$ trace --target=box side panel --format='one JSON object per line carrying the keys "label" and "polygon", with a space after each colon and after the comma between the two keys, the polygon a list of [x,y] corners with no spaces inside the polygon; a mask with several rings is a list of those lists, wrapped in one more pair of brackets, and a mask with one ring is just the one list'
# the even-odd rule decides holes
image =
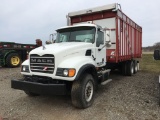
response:
{"label": "box side panel", "polygon": [[118,61],[124,61],[129,60],[135,58],[141,58],[142,52],[142,28],[139,26],[128,17],[120,11],[119,12],[117,18],[117,23],[118,25],[117,30],[118,34],[117,36],[117,40],[119,44],[117,49],[119,49],[118,52]]}

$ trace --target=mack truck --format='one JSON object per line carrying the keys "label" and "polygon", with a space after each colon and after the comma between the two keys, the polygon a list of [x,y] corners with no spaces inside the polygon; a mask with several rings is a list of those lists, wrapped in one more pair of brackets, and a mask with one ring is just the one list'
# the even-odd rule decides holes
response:
{"label": "mack truck", "polygon": [[56,30],[57,33],[55,43],[52,44],[44,45],[33,50],[29,54],[29,59],[23,62],[21,68],[21,73],[24,77],[20,79],[15,79],[11,80],[11,87],[15,89],[23,90],[27,95],[31,96],[35,96],[43,94],[48,95],[63,95],[70,94],[72,103],[75,107],[84,109],[92,105],[94,101],[94,96],[98,86],[100,85],[104,85],[113,80],[110,77],[110,71],[112,70],[119,69],[122,74],[126,76],[131,76],[136,73],[139,69],[139,59],[142,55],[142,28],[132,20],[128,16],[124,14],[117,3],[113,3],[115,4],[111,4],[99,7],[77,11],[68,13],[67,18],[67,26],[60,28]]}
{"label": "mack truck", "polygon": [[27,56],[29,52],[33,49],[42,45],[42,41],[40,39],[36,39],[36,44],[24,44],[12,42],[4,42],[0,41],[0,66],[4,67],[6,66],[11,68],[20,66],[22,64],[20,63],[27,59]]}

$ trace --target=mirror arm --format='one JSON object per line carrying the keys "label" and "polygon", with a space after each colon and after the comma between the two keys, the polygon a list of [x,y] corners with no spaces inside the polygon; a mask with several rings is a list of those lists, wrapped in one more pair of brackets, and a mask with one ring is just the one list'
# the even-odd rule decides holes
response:
{"label": "mirror arm", "polygon": [[107,41],[103,47],[98,49],[98,51],[101,51],[104,47],[108,46],[106,45],[110,43],[110,41]]}
{"label": "mirror arm", "polygon": [[106,43],[103,47],[98,49],[98,51],[101,51],[106,45]]}

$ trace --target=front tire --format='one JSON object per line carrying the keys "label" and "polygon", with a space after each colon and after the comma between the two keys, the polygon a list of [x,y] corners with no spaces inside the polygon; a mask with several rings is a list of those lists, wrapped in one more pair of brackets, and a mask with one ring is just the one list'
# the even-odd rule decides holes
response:
{"label": "front tire", "polygon": [[95,88],[95,82],[92,76],[93,75],[88,74],[84,74],[82,78],[81,76],[81,79],[78,80],[73,82],[71,93],[72,103],[75,107],[79,108],[83,108],[83,109],[88,107],[92,105],[94,100]]}

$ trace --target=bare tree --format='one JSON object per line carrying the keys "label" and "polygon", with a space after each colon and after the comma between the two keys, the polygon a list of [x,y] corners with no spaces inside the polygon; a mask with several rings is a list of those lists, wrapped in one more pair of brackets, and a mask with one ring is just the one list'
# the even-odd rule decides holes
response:
{"label": "bare tree", "polygon": [[154,49],[160,49],[160,42],[156,42],[153,46]]}

